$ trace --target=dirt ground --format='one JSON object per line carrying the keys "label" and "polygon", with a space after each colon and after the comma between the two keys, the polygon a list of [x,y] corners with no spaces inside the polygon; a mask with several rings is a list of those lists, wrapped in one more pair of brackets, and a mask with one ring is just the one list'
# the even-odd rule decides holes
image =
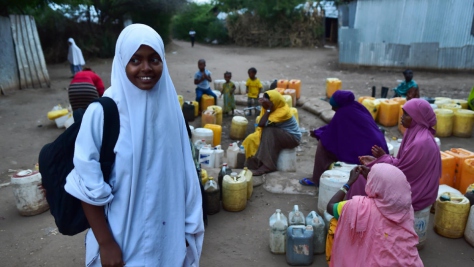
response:
{"label": "dirt ground", "polygon": [[[54,140],[64,130],[56,128],[55,124],[47,119],[46,114],[55,104],[67,105],[67,87],[70,81],[69,66],[65,63],[48,66],[51,82],[51,89],[32,89],[10,92],[5,96],[0,96],[0,135],[0,149],[0,205],[0,257],[2,266],[84,266],[84,234],[69,237],[58,234],[52,217],[48,212],[32,217],[22,217],[17,213],[11,187],[6,184],[10,181],[10,170],[33,168],[42,145]],[[348,69],[337,67],[337,50],[329,48],[297,49],[283,49],[245,48],[233,46],[206,46],[197,44],[193,49],[187,42],[175,41],[167,47],[166,60],[178,94],[183,95],[185,100],[194,100],[193,76],[197,69],[197,59],[204,58],[207,62],[207,67],[212,73],[213,79],[222,79],[224,71],[231,71],[235,81],[247,80],[247,69],[254,66],[258,71],[257,75],[261,80],[284,79],[300,79],[302,83],[302,95],[309,97],[325,97],[325,78],[336,77],[343,81],[343,89],[352,90],[357,96],[370,95],[372,86],[396,87],[398,80],[403,78],[400,70],[390,70],[355,68]],[[305,214],[316,209],[317,197],[309,195],[287,195],[269,193],[261,186],[255,188],[253,195],[244,211],[236,213],[223,211],[210,217],[206,232],[201,262],[201,266],[286,266],[285,256],[270,254],[268,246],[268,218],[278,207],[287,214],[296,203]],[[464,239],[449,239],[441,237],[432,230],[433,217],[431,217],[427,245],[419,253],[426,266],[474,266],[474,250]],[[472,75],[468,73],[450,73],[415,71],[414,78],[420,86],[422,96],[445,96],[455,98],[466,98],[472,86]],[[310,176],[316,148],[314,139],[304,135],[298,154],[297,172],[303,177]],[[107,88],[110,84],[111,59],[94,59],[87,62],[103,79]],[[460,146],[474,152],[474,142],[472,138],[467,139],[450,137],[441,139],[443,150]],[[299,108],[300,128],[310,129],[325,125],[319,118]],[[225,117],[223,126],[222,145],[225,150],[231,141],[228,137],[231,117]],[[317,255],[312,266],[326,266],[323,255]],[[387,136],[401,136],[396,127],[387,128]],[[201,127],[199,118],[190,124],[196,127]],[[254,117],[248,117],[251,125]]]}

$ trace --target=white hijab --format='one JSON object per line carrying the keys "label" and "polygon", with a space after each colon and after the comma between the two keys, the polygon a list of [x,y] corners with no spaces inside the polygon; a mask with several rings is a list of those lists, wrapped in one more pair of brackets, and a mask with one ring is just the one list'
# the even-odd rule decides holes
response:
{"label": "white hijab", "polygon": [[68,55],[68,61],[73,65],[78,65],[82,66],[85,65],[85,61],[81,50],[75,43],[74,39],[69,37],[68,42],[72,44],[69,46]]}

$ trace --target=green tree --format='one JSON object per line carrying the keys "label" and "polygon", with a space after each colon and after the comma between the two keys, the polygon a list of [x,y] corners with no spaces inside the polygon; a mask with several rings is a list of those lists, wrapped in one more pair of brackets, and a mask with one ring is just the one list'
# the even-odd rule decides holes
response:
{"label": "green tree", "polygon": [[215,0],[215,4],[219,6],[223,11],[230,12],[243,9],[253,12],[260,17],[266,19],[270,19],[279,17],[281,15],[290,16],[293,12],[295,7],[300,4],[307,2],[306,0],[257,0],[259,1],[251,0]]}

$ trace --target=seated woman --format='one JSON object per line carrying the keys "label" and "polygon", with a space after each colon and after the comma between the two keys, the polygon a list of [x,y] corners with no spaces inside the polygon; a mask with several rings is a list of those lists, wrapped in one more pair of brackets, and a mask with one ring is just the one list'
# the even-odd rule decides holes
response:
{"label": "seated woman", "polygon": [[[339,219],[336,227],[330,262],[330,266],[424,266],[417,251],[418,237],[414,229],[414,211],[411,204],[410,185],[402,171],[390,164],[380,163],[373,166],[369,173],[367,168],[359,166],[352,170],[347,184],[331,198],[327,206],[327,212]],[[349,187],[358,180],[364,179],[359,176],[367,177],[365,192],[369,195],[365,197],[359,196],[347,201],[343,201],[347,187]]]}
{"label": "seated woman", "polygon": [[384,151],[388,152],[387,145],[383,134],[379,129],[371,115],[365,107],[356,101],[353,92],[340,90],[334,93],[330,100],[331,107],[336,111],[330,123],[318,129],[311,131],[310,135],[319,140],[316,152],[313,174],[312,178],[304,178],[300,180],[301,185],[319,186],[319,181],[321,176],[333,162],[340,161],[351,164],[359,164],[358,157],[371,152],[372,146],[376,145],[382,147]]}
{"label": "seated woman", "polygon": [[260,115],[257,119],[258,125],[254,133],[250,134],[243,142],[247,159],[246,166],[252,170],[254,176],[258,176],[267,173],[275,171],[277,168],[276,164],[278,159],[279,154],[282,149],[292,149],[299,145],[301,138],[301,134],[296,120],[291,113],[290,109],[279,92],[269,89],[259,101],[262,107]]}
{"label": "seated woman", "polygon": [[[403,106],[402,124],[407,129],[400,147],[397,157],[395,158],[385,153],[380,147],[375,146],[371,149],[374,156],[365,156],[361,157],[361,163],[369,167],[377,163],[389,163],[400,169],[405,175],[411,186],[412,205],[415,211],[421,210],[433,204],[436,200],[439,184],[439,178],[441,175],[441,157],[439,148],[434,139],[435,130],[433,128],[436,124],[436,116],[428,102],[422,99],[412,99]],[[365,195],[365,180],[359,179],[349,191],[347,197],[349,199],[356,195]]]}
{"label": "seated woman", "polygon": [[68,91],[69,101],[73,110],[81,108],[86,109],[88,106],[94,99],[102,96],[104,92],[104,87],[102,79],[91,69],[86,67],[81,71],[77,72],[74,77],[70,83]]}

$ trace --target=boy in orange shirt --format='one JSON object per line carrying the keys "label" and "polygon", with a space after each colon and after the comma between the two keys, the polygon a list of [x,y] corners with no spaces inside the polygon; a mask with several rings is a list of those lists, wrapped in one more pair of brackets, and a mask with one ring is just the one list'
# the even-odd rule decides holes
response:
{"label": "boy in orange shirt", "polygon": [[[246,86],[246,92],[248,95],[248,99],[247,103],[249,108],[252,107],[256,107],[259,105],[258,100],[259,94],[262,87],[262,85],[260,81],[256,76],[257,70],[253,67],[248,70],[248,72],[249,78],[247,79]],[[252,114],[252,110],[250,108],[248,116]],[[256,113],[257,115],[257,111],[255,111]]]}

